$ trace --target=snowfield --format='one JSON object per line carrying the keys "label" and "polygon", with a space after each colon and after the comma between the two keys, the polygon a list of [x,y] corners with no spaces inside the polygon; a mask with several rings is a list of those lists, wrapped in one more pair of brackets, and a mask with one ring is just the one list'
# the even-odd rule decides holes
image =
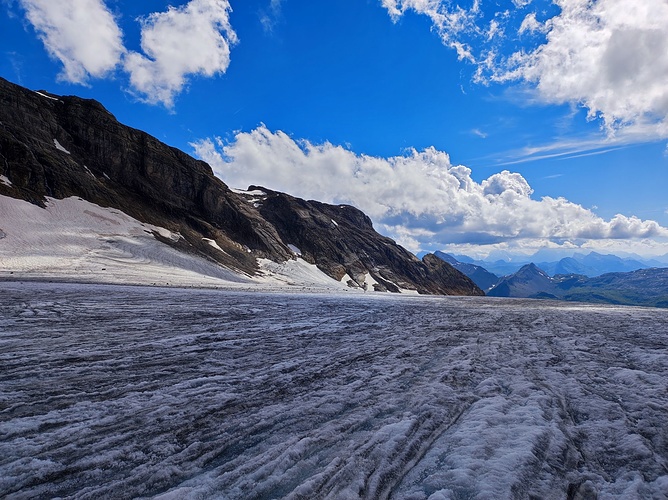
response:
{"label": "snowfield", "polygon": [[[61,199],[48,198],[44,209],[24,201],[0,195],[0,279],[76,281],[83,283],[131,284],[136,285],[221,288],[243,290],[281,290],[300,289],[304,291],[351,291],[347,285],[331,278],[314,266],[299,258],[280,264],[260,258],[260,273],[254,277],[227,269],[204,257],[181,252],[159,241],[153,234],[158,233],[164,238],[178,241],[181,236],[164,228],[140,222],[119,210],[101,207],[76,197]],[[210,245],[220,249],[215,241],[207,240]]]}
{"label": "snowfield", "polygon": [[1,282],[0,297],[0,497],[13,499],[42,498],[281,498],[304,499],[330,498],[473,499],[530,498],[667,498],[668,485],[668,311],[506,299],[361,295],[256,293],[169,288]]}

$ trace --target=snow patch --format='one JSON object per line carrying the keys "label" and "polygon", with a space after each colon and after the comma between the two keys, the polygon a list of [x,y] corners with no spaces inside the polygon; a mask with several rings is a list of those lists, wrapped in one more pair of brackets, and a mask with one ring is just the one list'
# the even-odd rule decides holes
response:
{"label": "snow patch", "polygon": [[157,226],[150,226],[152,230],[158,233],[161,237],[169,240],[175,243],[182,239],[182,235],[177,232],[173,232],[165,228]]}
{"label": "snow patch", "polygon": [[202,238],[203,242],[204,241],[212,247],[221,252],[225,254],[227,254],[217,243],[215,240],[207,238]]}
{"label": "snow patch", "polygon": [[258,282],[270,286],[276,286],[287,285],[292,288],[300,287],[304,290],[315,288],[321,291],[337,291],[350,290],[347,284],[339,282],[335,280],[323,272],[315,265],[309,263],[299,257],[282,263],[277,263],[267,259],[257,259],[262,273],[254,279]]}
{"label": "snow patch", "polygon": [[340,282],[346,284],[347,284],[348,281],[352,281],[354,282],[353,278],[347,273],[341,278]]}
{"label": "snow patch", "polygon": [[9,179],[9,178],[3,175],[0,175],[0,183],[1,183],[9,187],[12,187],[12,183]]}
{"label": "snow patch", "polygon": [[362,290],[366,291],[375,292],[374,286],[380,283],[372,277],[371,273],[366,273],[360,283],[355,279],[351,277],[347,272],[340,281],[345,284],[352,282],[353,284],[353,288],[357,288],[359,286]]}
{"label": "snow patch", "polygon": [[250,191],[233,188],[230,188],[231,191],[237,194],[252,196],[265,196],[268,194],[267,193],[260,190],[252,190]]}
{"label": "snow patch", "polygon": [[[356,291],[331,278],[315,266],[298,257],[283,263],[277,263],[264,259],[259,261],[259,275],[253,277],[233,271],[202,257],[181,252],[164,243],[164,239],[176,242],[183,238],[180,234],[163,227],[143,223],[116,209],[104,208],[75,197],[59,200],[46,198],[46,208],[41,208],[24,201],[0,195],[0,209],[2,229],[0,233],[0,278],[69,281],[75,282],[209,287],[250,290],[333,292]],[[223,251],[214,240],[204,239],[213,247]],[[252,253],[251,249],[244,247],[247,252]]]}
{"label": "snow patch", "polygon": [[364,284],[366,285],[368,290],[374,291],[373,285],[378,284],[378,283],[369,272],[365,276],[364,280]]}
{"label": "snow patch", "polygon": [[299,248],[292,244],[287,244],[288,248],[297,256],[301,256],[302,254],[301,250]]}
{"label": "snow patch", "polygon": [[332,224],[336,227],[338,227],[338,223],[335,220],[331,219]]}
{"label": "snow patch", "polygon": [[161,227],[143,223],[116,209],[105,208],[74,197],[59,200],[48,198],[44,209],[24,201],[0,195],[0,212],[2,216],[2,229],[5,235],[0,246],[0,278],[59,279],[88,282],[196,286],[223,286],[230,287],[253,283],[248,278],[198,256],[185,254],[157,240],[153,233],[175,242],[181,238],[180,234]]}
{"label": "snow patch", "polygon": [[413,289],[406,289],[399,287],[400,293],[402,294],[419,296],[420,295],[418,291]]}
{"label": "snow patch", "polygon": [[267,194],[263,191],[258,189],[249,191],[235,188],[230,188],[231,191],[237,194],[244,196],[246,202],[251,204],[255,208],[259,207],[261,202],[266,198]]}
{"label": "snow patch", "polygon": [[71,154],[70,151],[69,151],[60,144],[58,140],[54,138],[53,141],[56,148],[57,149],[67,154]]}
{"label": "snow patch", "polygon": [[35,91],[36,94],[48,99],[55,101],[58,101],[63,102],[59,99],[55,98],[38,91]]}

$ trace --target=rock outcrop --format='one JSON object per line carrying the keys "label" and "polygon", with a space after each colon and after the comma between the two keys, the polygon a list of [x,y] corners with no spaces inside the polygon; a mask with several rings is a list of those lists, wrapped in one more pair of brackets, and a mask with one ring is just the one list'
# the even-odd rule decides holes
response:
{"label": "rock outcrop", "polygon": [[327,274],[340,281],[345,278],[353,286],[368,286],[380,291],[398,292],[402,289],[413,290],[426,294],[481,295],[478,287],[449,265],[431,255],[426,256],[422,261],[389,238],[379,235],[373,228],[372,221],[363,212],[349,205],[333,205],[312,201],[307,201],[261,187],[251,186],[250,191],[265,194],[254,200],[260,214],[275,227],[283,241],[294,248],[304,260],[316,265]]}
{"label": "rock outcrop", "polygon": [[[0,78],[0,175],[9,181],[0,183],[0,195],[12,196],[43,206],[46,197],[61,198],[76,196],[105,207],[115,207],[141,221],[164,227],[181,235],[179,242],[164,241],[184,251],[201,253],[227,267],[250,274],[257,270],[257,257],[281,262],[296,257],[291,245],[301,249],[303,258],[339,281],[347,274],[353,286],[363,286],[373,280],[376,289],[392,291],[406,289],[435,294],[483,294],[472,281],[444,262],[428,259],[421,261],[391,240],[376,233],[369,218],[355,208],[303,200],[262,188],[265,194],[259,203],[229,189],[225,183],[214,176],[209,165],[163,143],[146,133],[121,124],[98,102],[71,96],[66,97],[28,90]],[[216,250],[209,243],[213,239],[223,251]]]}

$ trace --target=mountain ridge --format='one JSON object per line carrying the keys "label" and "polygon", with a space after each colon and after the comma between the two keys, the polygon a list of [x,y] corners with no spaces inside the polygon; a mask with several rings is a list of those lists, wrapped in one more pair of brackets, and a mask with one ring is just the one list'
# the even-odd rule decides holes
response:
{"label": "mountain ridge", "polygon": [[[640,305],[654,307],[668,307],[668,267],[646,268],[624,272],[606,273],[592,277],[576,273],[562,273],[551,276],[538,264],[532,263],[524,264],[517,272],[498,278],[491,288],[484,288],[479,276],[495,276],[479,266],[469,263],[461,263],[454,256],[438,251],[433,254],[450,262],[453,266],[466,274],[485,290],[487,296],[593,302],[626,305]],[[593,259],[609,257],[594,253]]]}
{"label": "mountain ridge", "polygon": [[[377,233],[366,215],[354,207],[332,205],[300,199],[265,189],[272,207],[252,202],[244,194],[231,189],[214,175],[210,166],[142,131],[123,125],[98,101],[29,90],[0,78],[0,177],[0,195],[21,199],[43,207],[47,197],[59,199],[78,197],[100,206],[117,208],[140,221],[165,228],[180,236],[178,241],[160,240],[178,249],[203,255],[225,267],[250,275],[258,273],[258,258],[281,262],[297,258],[289,245],[304,246],[304,258],[336,281],[348,274],[352,286],[363,287],[372,282],[374,289],[391,291],[412,290],[427,294],[483,295],[482,291],[467,277],[444,262],[430,258],[420,260],[388,238]],[[338,246],[329,244],[334,226],[339,233]],[[314,247],[309,249],[308,234]]]}
{"label": "mountain ridge", "polygon": [[478,266],[499,276],[504,276],[513,274],[526,264],[534,263],[551,276],[558,274],[581,274],[591,277],[599,276],[611,272],[628,272],[647,268],[668,266],[668,261],[664,263],[656,259],[644,259],[638,256],[630,257],[622,257],[612,254],[601,254],[593,251],[586,254],[576,252],[571,256],[549,261],[543,260],[545,256],[538,253],[531,257],[522,260],[512,261],[499,259],[494,261],[475,259],[461,255],[452,255],[452,257],[459,262]]}

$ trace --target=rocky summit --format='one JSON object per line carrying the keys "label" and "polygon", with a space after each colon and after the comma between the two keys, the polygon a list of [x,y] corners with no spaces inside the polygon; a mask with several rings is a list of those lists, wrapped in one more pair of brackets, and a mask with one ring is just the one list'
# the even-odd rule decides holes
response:
{"label": "rocky summit", "polygon": [[[168,240],[155,233],[156,238],[182,251],[204,255],[225,267],[251,275],[258,271],[257,258],[281,262],[300,257],[336,280],[346,280],[350,286],[393,292],[411,290],[426,294],[484,295],[482,291],[468,278],[449,264],[429,254],[421,260],[388,238],[376,233],[369,217],[354,207],[307,201],[261,187],[252,186],[246,191],[234,191],[214,175],[209,165],[163,143],[145,132],[123,125],[97,101],[26,89],[0,78],[0,194],[44,206],[48,198],[61,199],[74,196],[99,205],[118,209],[140,221],[163,227],[181,236],[177,241]],[[221,251],[210,244],[214,240]]]}

